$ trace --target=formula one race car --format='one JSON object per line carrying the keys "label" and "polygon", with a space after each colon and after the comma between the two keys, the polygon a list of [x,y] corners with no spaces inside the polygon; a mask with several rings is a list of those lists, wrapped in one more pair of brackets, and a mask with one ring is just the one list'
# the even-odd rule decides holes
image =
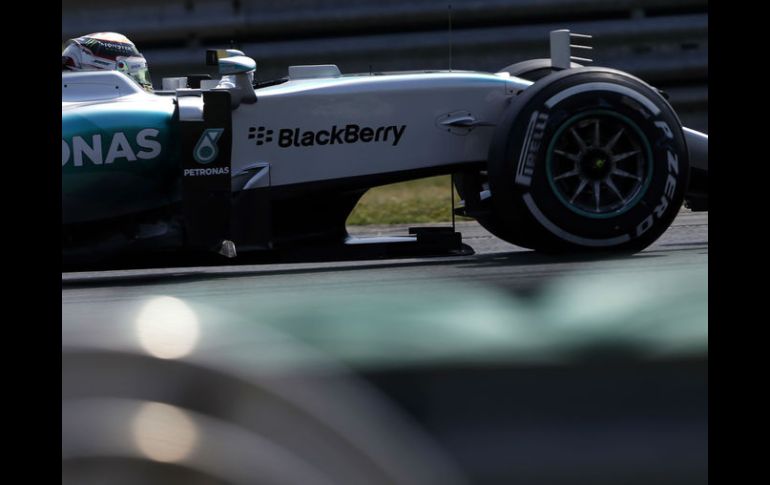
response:
{"label": "formula one race car", "polygon": [[493,234],[516,245],[548,252],[609,250],[638,251],[655,241],[669,226],[687,196],[705,206],[706,185],[689,182],[707,180],[708,136],[683,127],[661,91],[626,73],[611,69],[574,65],[570,50],[575,35],[566,30],[551,32],[551,58],[525,61],[493,73],[453,71],[342,74],[335,65],[291,66],[285,79],[253,83],[256,63],[238,50],[208,51],[208,60],[228,82],[188,77],[163,79],[164,90],[150,94],[120,71],[62,72],[62,239],[64,262],[103,258],[111,255],[155,251],[213,251],[230,256],[247,251],[344,243],[348,237],[345,221],[361,196],[371,187],[438,174],[451,174],[463,203],[457,212],[476,219]]}

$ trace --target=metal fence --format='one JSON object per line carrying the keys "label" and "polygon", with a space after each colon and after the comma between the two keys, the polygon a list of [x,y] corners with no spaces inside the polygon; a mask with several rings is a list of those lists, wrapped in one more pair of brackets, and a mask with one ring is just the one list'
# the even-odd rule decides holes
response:
{"label": "metal fence", "polygon": [[[111,0],[64,0],[62,16],[62,40],[95,31],[119,31],[129,36],[146,56],[156,83],[163,77],[204,71],[204,48],[237,46],[258,61],[258,79],[284,77],[290,64],[335,63],[345,72],[433,69],[449,67],[450,40],[452,45],[452,68],[493,72],[517,61],[548,56],[548,32],[559,27],[594,35],[594,64],[626,70],[667,91],[684,124],[708,132],[708,17],[706,0],[379,0],[286,0],[279,2],[252,0],[171,0],[160,4],[151,0],[134,0],[128,3]],[[450,2],[453,29],[449,35]]]}

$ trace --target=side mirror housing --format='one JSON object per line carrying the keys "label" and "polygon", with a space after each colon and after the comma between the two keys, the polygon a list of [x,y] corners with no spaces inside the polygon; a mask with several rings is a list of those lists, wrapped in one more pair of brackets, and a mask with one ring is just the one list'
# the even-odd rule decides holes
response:
{"label": "side mirror housing", "polygon": [[232,57],[222,58],[218,59],[219,75],[229,75],[246,74],[256,70],[256,63],[252,58],[245,56],[236,56]]}
{"label": "side mirror housing", "polygon": [[206,64],[212,66],[216,65],[221,76],[227,76],[231,87],[224,87],[216,89],[226,89],[230,91],[231,95],[232,108],[235,109],[242,103],[250,104],[257,101],[256,94],[252,84],[253,74],[256,70],[256,62],[251,58],[245,55],[242,51],[234,49],[228,49],[224,50],[206,50]]}

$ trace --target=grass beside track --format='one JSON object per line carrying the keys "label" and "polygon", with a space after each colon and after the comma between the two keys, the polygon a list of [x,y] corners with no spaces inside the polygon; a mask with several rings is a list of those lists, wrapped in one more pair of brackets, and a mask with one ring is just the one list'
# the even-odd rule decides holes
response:
{"label": "grass beside track", "polygon": [[[409,181],[375,188],[367,192],[362,198],[348,219],[347,224],[352,225],[446,222],[451,221],[451,197],[450,193],[451,181],[448,175]],[[459,198],[452,188],[451,194],[455,195],[455,205],[459,203]]]}

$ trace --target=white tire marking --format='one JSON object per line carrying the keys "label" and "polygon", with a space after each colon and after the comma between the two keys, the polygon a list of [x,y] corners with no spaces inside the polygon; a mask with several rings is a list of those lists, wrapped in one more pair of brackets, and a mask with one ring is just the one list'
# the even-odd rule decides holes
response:
{"label": "white tire marking", "polygon": [[553,234],[567,241],[584,246],[593,247],[608,247],[618,245],[628,241],[632,238],[627,234],[613,238],[603,239],[591,239],[578,236],[565,231],[550,221],[539,209],[535,203],[530,192],[523,196],[524,201],[531,213],[538,221],[541,225]]}
{"label": "white tire marking", "polygon": [[571,87],[555,95],[546,101],[545,105],[550,109],[555,105],[564,100],[574,95],[589,91],[609,91],[625,95],[632,98],[642,104],[656,116],[662,111],[647,98],[641,94],[629,88],[615,84],[602,82],[592,82]]}
{"label": "white tire marking", "polygon": [[527,186],[531,186],[531,176],[525,174],[526,164],[526,155],[528,152],[531,141],[532,134],[533,134],[539,112],[535,111],[532,115],[527,129],[519,160],[515,182],[521,185]]}

